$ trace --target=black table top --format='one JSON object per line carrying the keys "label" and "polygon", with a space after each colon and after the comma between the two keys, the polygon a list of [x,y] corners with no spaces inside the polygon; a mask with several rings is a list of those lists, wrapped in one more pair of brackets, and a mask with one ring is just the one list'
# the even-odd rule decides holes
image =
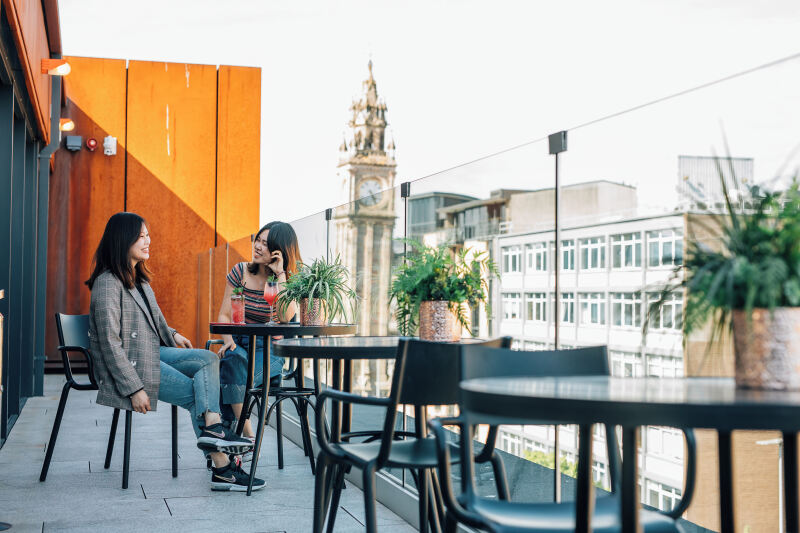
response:
{"label": "black table top", "polygon": [[274,354],[281,357],[296,357],[312,359],[391,359],[395,357],[400,337],[386,336],[382,337],[344,337],[334,338],[328,337],[278,340],[274,344]]}
{"label": "black table top", "polygon": [[573,423],[606,423],[626,426],[659,425],[675,427],[710,428],[724,430],[747,429],[769,429],[787,431],[800,431],[800,392],[765,391],[737,389],[732,378],[696,378],[676,379],[654,378],[619,378],[601,377],[526,378],[483,378],[461,382],[463,407],[478,421],[512,423],[535,423],[542,421]]}
{"label": "black table top", "polygon": [[255,323],[244,324],[210,323],[210,333],[215,334],[268,336],[307,336],[316,335],[322,336],[333,335],[348,335],[355,334],[357,327],[353,324],[332,324],[324,326],[303,326],[298,323],[279,323],[274,325]]}

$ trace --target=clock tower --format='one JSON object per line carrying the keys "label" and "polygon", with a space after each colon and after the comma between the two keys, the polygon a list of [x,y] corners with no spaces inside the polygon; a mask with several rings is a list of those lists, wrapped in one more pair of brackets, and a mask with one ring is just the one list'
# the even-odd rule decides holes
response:
{"label": "clock tower", "polygon": [[392,265],[392,239],[396,216],[395,209],[394,186],[396,166],[393,140],[387,140],[386,104],[378,95],[370,61],[368,65],[369,75],[362,85],[362,95],[351,105],[347,131],[340,147],[339,175],[342,177],[348,203],[336,209],[334,217],[335,223],[336,250],[349,270],[354,287],[359,297],[358,335],[387,335],[391,316],[388,298]]}

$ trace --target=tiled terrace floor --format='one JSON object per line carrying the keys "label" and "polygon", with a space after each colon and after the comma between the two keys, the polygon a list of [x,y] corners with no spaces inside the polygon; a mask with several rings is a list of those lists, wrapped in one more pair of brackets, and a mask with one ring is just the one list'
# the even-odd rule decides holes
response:
{"label": "tiled terrace floor", "polygon": [[[0,451],[0,521],[13,523],[12,532],[98,531],[109,532],[147,531],[152,532],[311,532],[314,480],[302,451],[285,439],[285,469],[278,470],[275,454],[275,432],[268,427],[257,475],[267,481],[267,487],[248,498],[242,493],[211,492],[209,486],[210,474],[205,467],[205,461],[197,448],[188,415],[179,410],[179,477],[172,479],[170,471],[170,408],[161,403],[158,412],[134,416],[129,490],[121,489],[122,450],[124,435],[124,416],[120,417],[115,452],[110,470],[103,470],[103,462],[112,413],[112,409],[94,404],[95,392],[71,391],[47,480],[42,484],[38,480],[63,381],[61,376],[45,376],[45,396],[29,399],[8,440]],[[351,484],[344,492],[342,509],[337,516],[336,531],[349,532],[364,531],[362,493]],[[416,531],[409,524],[379,504],[378,514],[380,531],[395,533]]]}

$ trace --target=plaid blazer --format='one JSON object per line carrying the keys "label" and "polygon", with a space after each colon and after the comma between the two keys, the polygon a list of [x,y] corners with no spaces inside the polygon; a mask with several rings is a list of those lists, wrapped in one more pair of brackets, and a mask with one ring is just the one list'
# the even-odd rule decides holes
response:
{"label": "plaid blazer", "polygon": [[129,289],[111,272],[107,271],[96,278],[91,291],[89,335],[95,375],[99,388],[96,403],[111,407],[132,410],[130,395],[143,388],[148,394],[152,410],[156,410],[160,378],[160,336],[168,346],[176,346],[173,337],[175,330],[169,327],[156,301],[155,296],[149,284],[141,284],[153,312],[153,320],[148,312],[146,304],[136,288]]}

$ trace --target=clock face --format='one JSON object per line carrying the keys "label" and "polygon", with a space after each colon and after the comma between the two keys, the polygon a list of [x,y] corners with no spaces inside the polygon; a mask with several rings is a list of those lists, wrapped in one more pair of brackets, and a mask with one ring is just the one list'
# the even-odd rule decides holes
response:
{"label": "clock face", "polygon": [[371,179],[363,181],[360,185],[358,191],[360,199],[359,202],[365,206],[372,206],[377,204],[381,199],[382,194],[380,190],[380,184],[377,180]]}

